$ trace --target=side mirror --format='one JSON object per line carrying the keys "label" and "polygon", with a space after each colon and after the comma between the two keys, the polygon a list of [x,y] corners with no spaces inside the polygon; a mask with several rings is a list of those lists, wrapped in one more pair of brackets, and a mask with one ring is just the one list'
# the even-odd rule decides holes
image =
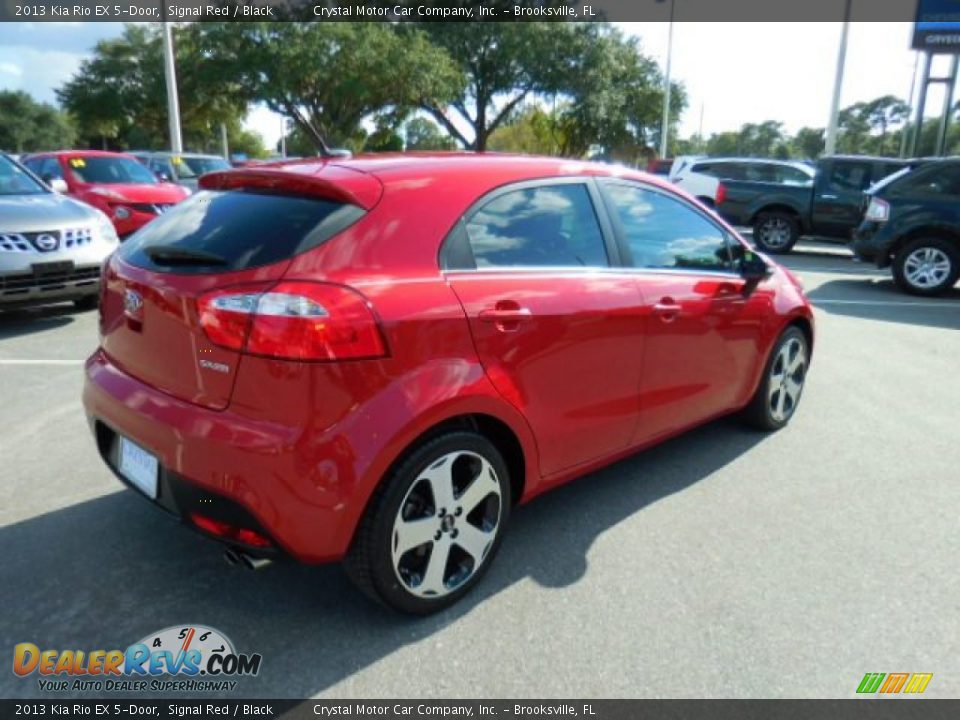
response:
{"label": "side mirror", "polygon": [[49,178],[44,178],[45,181],[55,193],[62,194],[66,194],[68,191],[68,186],[64,179],[50,176]]}
{"label": "side mirror", "polygon": [[771,274],[771,269],[761,257],[753,252],[746,250],[743,254],[740,260],[739,267],[740,274],[745,280],[755,282],[760,282]]}
{"label": "side mirror", "polygon": [[161,171],[157,171],[155,174],[158,180],[162,182],[170,182],[171,179],[168,173]]}

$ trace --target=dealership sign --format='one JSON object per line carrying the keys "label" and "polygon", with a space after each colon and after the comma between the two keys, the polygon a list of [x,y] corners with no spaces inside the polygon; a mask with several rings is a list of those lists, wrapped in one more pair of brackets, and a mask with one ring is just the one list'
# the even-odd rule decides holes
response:
{"label": "dealership sign", "polygon": [[960,0],[918,0],[918,6],[912,45],[914,49],[936,52],[960,52]]}

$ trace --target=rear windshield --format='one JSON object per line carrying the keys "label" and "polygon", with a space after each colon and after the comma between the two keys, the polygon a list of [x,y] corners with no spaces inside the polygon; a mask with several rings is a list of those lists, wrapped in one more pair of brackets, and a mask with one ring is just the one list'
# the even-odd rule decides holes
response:
{"label": "rear windshield", "polygon": [[[356,206],[325,199],[234,190],[230,191],[201,191],[158,217],[128,239],[119,250],[120,257],[131,264],[157,271],[184,273],[228,272],[266,265],[286,259],[319,245],[363,216],[364,211]],[[212,258],[213,262],[204,262],[202,258]]]}
{"label": "rear windshield", "polygon": [[183,178],[194,178],[207,173],[217,171],[230,169],[231,165],[221,158],[216,158],[194,157],[184,156],[179,159],[179,162],[175,159],[171,161],[175,164],[178,177]]}

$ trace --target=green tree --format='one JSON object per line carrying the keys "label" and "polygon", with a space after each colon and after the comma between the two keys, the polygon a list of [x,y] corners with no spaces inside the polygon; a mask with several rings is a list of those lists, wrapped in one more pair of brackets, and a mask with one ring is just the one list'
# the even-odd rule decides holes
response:
{"label": "green tree", "polygon": [[448,136],[444,134],[436,124],[427,118],[416,115],[407,122],[404,129],[405,141],[405,149],[409,151],[425,151],[452,150],[456,148],[456,143]]}
{"label": "green tree", "polygon": [[558,113],[549,113],[538,105],[534,104],[517,113],[509,122],[498,127],[488,138],[488,149],[496,151],[541,155],[557,155],[566,144],[561,136],[563,131],[560,125]]}
{"label": "green tree", "polygon": [[[425,32],[434,44],[446,51],[463,79],[459,91],[453,98],[425,95],[420,98],[420,107],[432,116],[462,147],[479,151],[485,150],[490,136],[496,129],[509,120],[516,109],[528,98],[536,94],[551,95],[568,89],[573,75],[580,67],[590,26],[563,22],[468,23],[454,22],[423,22],[401,28],[401,34]],[[470,132],[463,133],[454,118],[470,128]]]}
{"label": "green tree", "polygon": [[733,156],[739,154],[739,146],[740,134],[735,131],[726,131],[719,133],[714,133],[708,140],[706,146],[706,153],[711,156]]}
{"label": "green tree", "polygon": [[817,128],[803,127],[797,132],[792,141],[793,150],[792,154],[798,157],[806,159],[816,159],[822,154],[825,148],[825,131],[821,128]]}
{"label": "green tree", "polygon": [[[142,147],[152,149],[168,147],[168,115],[160,28],[151,25],[127,25],[119,38],[100,41],[95,47],[92,57],[83,62],[78,72],[56,93],[62,105],[76,120],[81,138],[102,148],[110,145],[122,148]],[[208,51],[202,44],[200,23],[173,27],[176,52],[179,95],[181,99],[181,123],[184,147],[201,148],[218,139],[220,122],[238,121],[246,111],[247,101],[228,79],[207,73]]]}
{"label": "green tree", "polygon": [[332,145],[348,145],[362,131],[362,122],[373,115],[394,114],[391,122],[395,127],[412,109],[426,99],[439,103],[458,93],[462,77],[444,52],[430,44],[423,34],[410,30],[400,34],[393,26],[379,23],[263,23],[204,24],[199,31],[208,52],[202,66],[209,72],[236,84],[247,101],[261,101],[274,111],[290,118],[317,151]]}
{"label": "green tree", "polygon": [[[567,99],[561,117],[566,145],[559,150],[561,155],[582,156],[592,147],[597,146],[601,154],[634,163],[653,154],[653,148],[660,145],[663,96],[663,78],[656,63],[642,53],[638,38],[625,36],[617,29],[604,24],[592,24],[581,30],[572,46],[565,94]],[[668,131],[672,140],[676,138],[676,127],[687,102],[685,89],[675,82],[671,87],[671,126]]]}
{"label": "green tree", "polygon": [[44,150],[60,149],[72,146],[75,138],[75,130],[70,119],[63,113],[51,105],[37,102],[27,93],[20,91],[0,91],[0,147],[16,153]]}
{"label": "green tree", "polygon": [[[899,152],[899,140],[895,137],[890,137],[890,131],[903,126],[910,113],[910,108],[905,102],[891,95],[886,95],[865,104],[863,111],[865,117],[876,137],[872,152],[881,155]],[[887,142],[889,138],[894,142]]]}

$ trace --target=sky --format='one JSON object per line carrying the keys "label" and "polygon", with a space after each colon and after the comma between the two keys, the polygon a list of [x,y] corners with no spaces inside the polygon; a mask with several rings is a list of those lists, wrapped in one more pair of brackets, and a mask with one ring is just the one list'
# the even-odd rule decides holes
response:
{"label": "sky", "polygon": [[[684,138],[698,131],[702,107],[704,135],[738,128],[746,122],[781,121],[789,133],[805,126],[823,127],[827,124],[842,23],[712,23],[678,22],[674,24],[672,78],[684,84],[690,101],[679,127]],[[41,101],[57,102],[53,90],[71,77],[99,39],[114,37],[122,33],[122,23],[4,23],[0,25],[0,89],[22,89]],[[914,71],[915,53],[909,49],[911,22],[859,22],[851,22],[841,107],[889,94],[908,99]],[[622,30],[640,37],[643,52],[665,65],[668,33],[667,23],[618,23]],[[278,142],[282,120],[264,108],[253,108],[246,125],[262,134],[269,146]],[[928,100],[928,115],[938,115],[942,95],[933,87]]]}

